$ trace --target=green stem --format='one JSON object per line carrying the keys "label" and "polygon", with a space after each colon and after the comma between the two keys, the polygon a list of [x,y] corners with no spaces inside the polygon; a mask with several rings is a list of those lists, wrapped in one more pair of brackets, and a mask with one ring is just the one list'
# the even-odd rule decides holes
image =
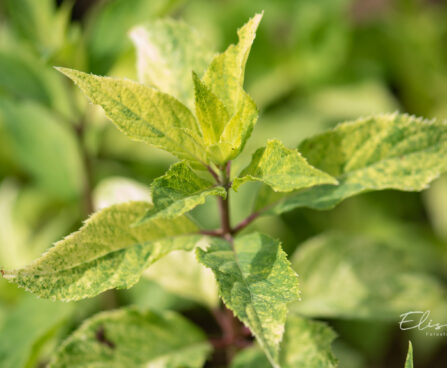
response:
{"label": "green stem", "polygon": [[85,142],[85,136],[86,124],[85,117],[83,117],[75,128],[81,154],[81,156],[84,166],[84,191],[83,189],[84,208],[85,214],[88,216],[94,212],[93,193],[93,171],[91,157]]}
{"label": "green stem", "polygon": [[90,155],[86,146],[85,140],[85,136],[86,124],[84,116],[75,128],[81,155],[84,167],[84,186],[83,190],[84,210],[86,215],[89,215],[94,212],[93,189],[93,175],[92,164]]}

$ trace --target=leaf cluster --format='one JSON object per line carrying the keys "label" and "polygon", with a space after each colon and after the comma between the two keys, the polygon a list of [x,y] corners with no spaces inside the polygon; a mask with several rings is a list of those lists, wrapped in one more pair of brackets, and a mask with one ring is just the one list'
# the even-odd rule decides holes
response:
{"label": "leaf cluster", "polygon": [[[71,301],[92,297],[113,288],[128,288],[136,284],[145,270],[183,252],[195,252],[198,269],[203,266],[212,271],[221,300],[251,332],[258,344],[244,350],[233,359],[233,367],[293,367],[308,366],[335,367],[338,363],[330,346],[336,334],[324,323],[308,319],[314,317],[368,315],[372,311],[361,308],[365,299],[373,300],[379,305],[386,292],[371,287],[371,280],[359,265],[364,257],[338,269],[338,260],[319,265],[319,254],[333,252],[334,259],[347,252],[370,252],[372,260],[381,250],[379,245],[335,235],[313,241],[299,249],[290,263],[278,240],[258,232],[239,233],[258,217],[267,214],[280,214],[302,206],[321,210],[332,208],[345,199],[364,192],[391,189],[406,191],[420,191],[447,169],[447,126],[444,122],[428,121],[408,115],[385,114],[343,123],[328,131],[305,140],[296,148],[289,148],[274,138],[255,151],[249,164],[235,176],[230,165],[243,151],[258,119],[258,110],[254,101],[244,89],[245,66],[262,14],[257,14],[238,30],[238,42],[214,56],[201,35],[184,23],[171,20],[159,21],[132,29],[131,38],[137,48],[139,81],[100,76],[62,67],[57,69],[74,81],[94,105],[100,105],[110,120],[129,138],[160,148],[180,159],[163,175],[151,182],[151,201],[131,201],[108,206],[91,215],[79,230],[58,242],[38,259],[26,267],[2,272],[5,278],[43,298]],[[212,347],[198,328],[177,313],[146,311],[129,308],[97,315],[86,322],[58,349],[49,367],[128,366],[203,367]],[[261,184],[252,215],[232,227],[228,203],[229,194],[253,180]],[[222,228],[209,231],[200,228],[188,214],[211,196],[218,197]],[[347,296],[352,304],[336,305],[327,291],[319,295],[326,281],[339,276],[332,293],[343,293],[346,280],[354,283]],[[410,288],[418,278],[415,270],[393,283]],[[433,295],[443,295],[443,291],[433,279],[430,284]],[[412,366],[412,349],[410,345],[406,366]],[[394,250],[389,249],[389,260],[398,258]],[[297,273],[301,273],[302,303]],[[213,298],[196,297],[213,305]],[[348,269],[355,275],[338,274]],[[305,301],[313,293],[312,304]],[[176,270],[162,269],[166,274]]]}

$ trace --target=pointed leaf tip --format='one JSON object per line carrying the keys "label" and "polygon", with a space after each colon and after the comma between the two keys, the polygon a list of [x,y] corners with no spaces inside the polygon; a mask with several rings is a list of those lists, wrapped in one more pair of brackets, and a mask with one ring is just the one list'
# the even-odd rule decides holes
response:
{"label": "pointed leaf tip", "polygon": [[339,183],[334,177],[310,165],[304,157],[295,149],[286,148],[279,140],[269,140],[266,146],[259,149],[254,153],[250,163],[233,182],[233,189],[236,190],[243,184],[248,181],[259,181],[269,185],[275,192],[288,192],[318,185],[327,184],[335,185]]}
{"label": "pointed leaf tip", "polygon": [[92,215],[79,230],[58,242],[38,259],[24,268],[12,271],[4,276],[21,287],[43,298],[71,301],[91,297],[112,288],[122,289],[131,287],[138,281],[143,271],[153,263],[174,250],[192,250],[203,236],[197,234],[197,228],[191,221],[184,217],[168,220],[158,219],[137,227],[130,226],[150,208],[150,204],[143,202],[127,202],[108,207]]}
{"label": "pointed leaf tip", "polygon": [[167,151],[180,158],[203,164],[208,160],[202,142],[202,136],[195,118],[189,109],[174,97],[155,89],[130,80],[99,76],[67,68],[59,68],[58,70],[73,80],[90,100],[103,108],[107,116],[122,132],[132,139],[153,145]]}
{"label": "pointed leaf tip", "polygon": [[409,341],[408,350],[407,356],[405,364],[405,368],[412,368],[414,367],[413,358],[413,347],[411,341]]}
{"label": "pointed leaf tip", "polygon": [[338,179],[339,185],[335,186],[327,185],[318,186],[302,191],[298,191],[281,197],[274,193],[264,190],[257,200],[256,208],[262,208],[274,202],[271,212],[278,214],[299,207],[308,207],[321,210],[330,209],[346,198],[368,191],[390,189],[406,191],[420,191],[426,189],[429,183],[447,170],[447,124],[439,121],[428,121],[404,114],[394,114],[378,115],[343,123],[326,132],[304,140],[298,148],[307,162],[316,168]]}

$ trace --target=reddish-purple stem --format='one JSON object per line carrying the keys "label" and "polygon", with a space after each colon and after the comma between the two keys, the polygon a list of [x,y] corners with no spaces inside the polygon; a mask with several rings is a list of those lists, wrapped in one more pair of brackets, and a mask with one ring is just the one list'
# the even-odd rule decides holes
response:
{"label": "reddish-purple stem", "polygon": [[[250,335],[250,330],[244,326],[236,319],[231,311],[225,307],[213,310],[213,314],[222,332],[222,337],[217,339],[211,339],[210,342],[216,349],[225,349],[226,356],[228,363],[231,361],[237,349],[245,348],[251,344]],[[223,186],[227,193],[226,198],[218,197],[219,210],[221,223],[221,229],[217,230],[201,230],[200,233],[206,235],[220,237],[225,239],[233,245],[233,239],[232,235],[246,227],[250,223],[260,214],[255,212],[234,228],[231,227],[230,219],[229,198],[229,190],[231,186],[230,176],[231,166],[231,162],[227,162],[224,166],[220,167],[221,175],[218,175],[209,165],[207,168],[216,181],[217,185]]]}
{"label": "reddish-purple stem", "polygon": [[253,213],[243,220],[237,225],[232,229],[232,234],[235,234],[242,230],[246,227],[258,217],[262,214],[259,212],[253,212]]}
{"label": "reddish-purple stem", "polygon": [[218,183],[220,183],[220,179],[217,173],[209,166],[207,166],[207,169],[216,181]]}
{"label": "reddish-purple stem", "polygon": [[222,237],[222,232],[219,228],[219,230],[200,230],[200,234],[207,235],[207,236]]}

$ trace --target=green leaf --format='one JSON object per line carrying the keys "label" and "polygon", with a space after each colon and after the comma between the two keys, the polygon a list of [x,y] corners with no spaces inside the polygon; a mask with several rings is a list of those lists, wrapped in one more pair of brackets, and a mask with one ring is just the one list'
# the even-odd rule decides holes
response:
{"label": "green leaf", "polygon": [[220,186],[215,186],[210,182],[200,177],[184,162],[178,162],[171,166],[166,174],[154,180],[151,187],[154,206],[147,212],[139,222],[141,223],[156,218],[175,218],[191,210],[200,204],[203,204],[208,196],[214,195],[218,195],[224,198],[226,197],[226,189]]}
{"label": "green leaf", "polygon": [[[196,81],[196,110],[199,105],[197,114],[203,125],[209,126],[213,129],[206,128],[212,133],[209,142],[217,142],[209,145],[208,150],[209,155],[214,162],[221,164],[233,159],[241,152],[250,136],[258,117],[258,110],[253,100],[243,89],[245,66],[262,14],[257,14],[238,30],[239,41],[237,45],[230,45],[225,52],[217,55],[210,64],[201,82]],[[225,118],[229,115],[229,120]]]}
{"label": "green leaf", "polygon": [[337,360],[331,350],[331,345],[336,336],[335,332],[325,324],[321,322],[312,321],[298,316],[290,316],[287,322],[284,340],[281,346],[281,362],[286,363],[281,367],[308,367],[335,368],[337,365]]}
{"label": "green leaf", "polygon": [[38,2],[31,0],[7,0],[6,4],[8,11],[9,19],[14,30],[25,39],[31,41],[31,46],[36,47],[40,54],[46,58],[63,45],[70,19],[71,7],[66,4],[56,9],[55,0],[41,0]]}
{"label": "green leaf", "polygon": [[208,150],[210,154],[214,153],[218,163],[223,163],[237,157],[243,149],[252,132],[258,117],[258,111],[255,103],[251,97],[246,92],[241,89],[240,95],[241,95],[236,111],[224,128],[218,144],[211,146]]}
{"label": "green leaf", "polygon": [[238,190],[239,186],[248,181],[260,181],[270,186],[274,191],[285,192],[323,184],[337,184],[337,181],[329,175],[309,165],[297,150],[286,148],[279,140],[269,140],[266,146],[257,150],[254,154],[250,163],[233,182],[233,189]]}
{"label": "green leaf", "polygon": [[97,4],[97,8],[87,14],[86,41],[88,48],[89,66],[92,73],[104,75],[108,73],[120,56],[131,50],[131,43],[128,38],[128,31],[133,27],[139,24],[168,14],[177,8],[185,0],[161,0],[157,1],[137,0],[115,0]]}
{"label": "green leaf", "polygon": [[299,145],[299,150],[311,165],[335,177],[339,182],[339,186],[324,185],[291,194],[285,197],[279,197],[264,190],[257,202],[258,209],[273,200],[277,202],[271,211],[278,214],[299,207],[308,207],[321,210],[331,208],[344,199],[363,192],[375,190],[392,189],[407,191],[420,191],[426,188],[428,184],[447,169],[447,125],[443,122],[429,122],[408,115],[388,114],[363,119],[353,122],[341,124],[332,130],[304,141]]}
{"label": "green leaf", "polygon": [[[230,368],[271,368],[272,366],[262,350],[259,346],[254,345],[243,350],[238,353],[234,358],[231,363]],[[279,365],[284,368],[283,364]]]}
{"label": "green leaf", "polygon": [[38,346],[42,347],[47,340],[54,335],[58,328],[70,315],[73,310],[72,306],[67,304],[50,302],[45,300],[40,300],[33,297],[27,296],[20,301],[7,316],[0,330],[0,366],[3,368],[21,368],[37,366],[35,359],[39,352],[34,350]]}
{"label": "green leaf", "polygon": [[208,267],[214,272],[218,285],[220,294],[227,307],[231,309],[239,319],[249,327],[266,353],[267,357],[274,367],[278,367],[279,349],[279,344],[282,338],[287,314],[287,303],[299,299],[298,278],[291,268],[286,256],[278,241],[258,233],[253,233],[234,239],[233,245],[225,240],[216,238],[210,239],[211,245],[207,250],[197,249],[199,262]]}
{"label": "green leaf", "polygon": [[0,117],[4,121],[7,134],[11,138],[13,151],[22,168],[48,193],[56,198],[64,200],[78,198],[82,192],[84,176],[82,160],[77,142],[73,132],[46,108],[33,102],[14,102],[5,98],[0,101]]}
{"label": "green leaf", "polygon": [[413,362],[413,349],[411,341],[409,341],[409,344],[407,356],[405,364],[405,368],[412,368],[414,367]]}
{"label": "green leaf", "polygon": [[227,110],[221,101],[200,81],[196,81],[196,113],[202,128],[203,133],[208,155],[213,162],[220,165],[237,157],[243,149],[253,129],[258,117],[258,111],[254,102],[246,92],[241,91],[242,97],[235,113],[231,118],[227,119],[228,114]]}
{"label": "green leaf", "polygon": [[183,217],[172,220],[154,220],[137,227],[131,226],[152,206],[144,202],[130,202],[112,206],[96,213],[89,218],[81,229],[62,240],[33,263],[21,269],[4,273],[4,277],[40,297],[68,301],[92,297],[110,288],[128,288],[134,285],[148,266],[173,250],[191,250],[200,239],[201,235],[194,235],[198,230],[192,222]]}
{"label": "green leaf", "polygon": [[431,223],[433,229],[438,237],[445,241],[447,240],[447,213],[445,210],[447,207],[447,175],[442,175],[440,178],[433,182],[428,190],[424,194],[424,201],[425,207]]}
{"label": "green leaf", "polygon": [[147,25],[135,27],[131,32],[130,36],[137,50],[138,60],[138,70],[139,80],[143,83],[156,88],[175,97],[191,109],[194,107],[194,91],[191,76],[192,71],[202,75],[212,58],[212,52],[201,34],[184,22],[171,19],[164,19],[155,21]]}
{"label": "green leaf", "polygon": [[435,317],[438,313],[444,316],[446,308],[446,291],[439,280],[419,270],[412,251],[374,238],[336,233],[329,233],[312,238],[301,245],[292,257],[293,268],[300,274],[303,300],[290,306],[291,311],[310,317],[333,318],[350,318],[390,320],[398,320],[400,314],[413,310],[431,310]]}
{"label": "green leaf", "polygon": [[205,150],[201,143],[202,139],[200,131],[194,116],[186,107],[173,97],[154,89],[132,81],[97,76],[66,68],[57,69],[73,80],[94,103],[102,106],[108,116],[126,135],[135,140],[151,144],[172,153],[178,157],[203,163],[207,161]]}
{"label": "green leaf", "polygon": [[[8,269],[22,267],[41,255],[47,249],[48,245],[59,239],[66,233],[71,230],[78,217],[77,211],[73,211],[72,207],[67,207],[64,211],[60,208],[56,209],[55,213],[48,212],[48,197],[43,195],[42,191],[28,186],[21,187],[12,179],[7,179],[0,182],[0,221],[2,228],[0,235],[0,265]],[[8,287],[14,288],[13,284]]]}
{"label": "green leaf", "polygon": [[215,56],[205,73],[203,81],[224,104],[228,110],[231,116],[236,112],[242,98],[243,86],[246,62],[253,42],[256,34],[256,30],[262,18],[262,14],[257,14],[238,30],[239,41],[237,45],[231,45],[222,53]]}
{"label": "green leaf", "polygon": [[49,368],[69,367],[73,368],[104,367],[114,368],[131,367],[160,367],[173,368],[177,367],[194,368],[202,367],[211,348],[206,340],[205,335],[194,325],[183,317],[173,312],[162,312],[142,311],[135,308],[128,308],[113,311],[100,313],[83,323],[63,344],[50,362]]}
{"label": "green leaf", "polygon": [[193,78],[195,94],[195,105],[197,118],[202,130],[205,144],[209,146],[218,143],[221,135],[230,117],[226,108],[223,103],[199,78],[196,73],[193,73]]}
{"label": "green leaf", "polygon": [[217,287],[215,279],[211,271],[198,262],[194,252],[180,251],[174,251],[162,258],[145,271],[143,275],[146,278],[155,282],[163,287],[163,289],[181,297],[197,302],[211,308],[217,308],[219,300]]}
{"label": "green leaf", "polygon": [[[287,321],[285,331],[284,338],[281,343],[280,356],[280,367],[285,368],[317,367],[322,368],[333,368],[337,367],[337,360],[332,352],[331,345],[336,336],[335,332],[324,323],[310,320],[296,316],[290,316]],[[237,355],[232,364],[232,368],[268,368],[269,364],[261,350],[257,346],[243,351]]]}
{"label": "green leaf", "polygon": [[0,48],[0,77],[0,93],[17,100],[30,99],[52,109],[56,110],[71,120],[75,114],[63,77],[52,68],[50,68],[39,58],[28,49],[24,47],[13,38],[8,40],[6,37],[2,41]]}

